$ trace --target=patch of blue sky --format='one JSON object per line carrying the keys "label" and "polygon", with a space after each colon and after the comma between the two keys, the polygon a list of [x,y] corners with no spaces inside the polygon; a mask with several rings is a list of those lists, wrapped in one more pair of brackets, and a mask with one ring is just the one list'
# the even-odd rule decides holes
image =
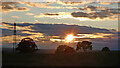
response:
{"label": "patch of blue sky", "polygon": [[83,21],[82,20],[81,25],[86,26],[87,25],[98,28],[111,29],[118,29],[118,20],[108,20],[110,21],[107,20],[105,21]]}
{"label": "patch of blue sky", "polygon": [[47,8],[41,8],[36,7],[32,8],[29,9],[32,9],[28,12],[31,12],[37,15],[39,15],[41,13],[52,13],[65,12],[70,12],[79,11],[81,10],[75,9],[61,9],[63,8],[59,9],[55,9]]}
{"label": "patch of blue sky", "polygon": [[[14,11],[12,12],[10,12],[3,14],[2,19],[4,19],[8,22],[33,22],[34,21],[34,17],[29,15],[29,16],[24,14],[27,14],[24,12],[18,11],[20,12]],[[20,18],[12,18],[12,16],[18,16]],[[11,21],[12,20],[14,21]]]}
{"label": "patch of blue sky", "polygon": [[52,3],[48,5],[51,6],[58,7],[56,6],[62,7],[66,7],[63,5],[59,4],[55,2]]}
{"label": "patch of blue sky", "polygon": [[16,6],[17,6],[20,7],[18,6],[23,7],[27,7],[26,4],[16,4]]}
{"label": "patch of blue sky", "polygon": [[63,5],[55,2],[51,4],[48,6],[52,6],[57,7],[57,6],[62,7],[82,7],[84,6],[80,4],[76,5]]}

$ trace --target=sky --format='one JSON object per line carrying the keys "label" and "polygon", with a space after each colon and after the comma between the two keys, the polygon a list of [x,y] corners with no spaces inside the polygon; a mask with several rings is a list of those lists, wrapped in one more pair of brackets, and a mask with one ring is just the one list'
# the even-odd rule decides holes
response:
{"label": "sky", "polygon": [[[3,47],[9,47],[11,48],[14,42],[12,38],[13,38],[13,24],[14,22],[17,23],[17,33],[16,38],[17,36],[17,41],[15,42],[19,43],[22,38],[28,37],[33,38],[37,45],[42,49],[55,49],[58,45],[65,44],[75,48],[75,46],[77,43],[78,42],[85,41],[89,41],[93,42],[93,49],[95,50],[99,50],[103,47],[107,46],[108,47],[112,50],[118,50],[118,35],[119,31],[118,26],[118,22],[119,10],[120,10],[118,6],[119,2],[81,2],[65,2],[61,0],[59,0],[55,2],[49,2],[45,1],[41,2],[2,2],[2,4],[0,7],[2,8],[1,13],[2,11],[2,18],[0,19],[2,22],[2,27],[0,27],[0,28],[2,31],[2,36],[1,36],[3,44],[0,44],[1,45],[3,45]],[[71,34],[74,36],[74,40],[69,43],[66,43],[65,41],[65,37],[70,34]]]}

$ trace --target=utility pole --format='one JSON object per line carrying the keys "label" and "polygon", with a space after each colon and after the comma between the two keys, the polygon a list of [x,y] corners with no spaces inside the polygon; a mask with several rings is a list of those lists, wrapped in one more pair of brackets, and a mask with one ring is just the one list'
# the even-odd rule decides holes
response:
{"label": "utility pole", "polygon": [[16,23],[14,23],[14,27],[12,28],[14,28],[13,37],[13,42],[14,40],[13,45],[13,54],[15,52],[15,48],[16,42]]}

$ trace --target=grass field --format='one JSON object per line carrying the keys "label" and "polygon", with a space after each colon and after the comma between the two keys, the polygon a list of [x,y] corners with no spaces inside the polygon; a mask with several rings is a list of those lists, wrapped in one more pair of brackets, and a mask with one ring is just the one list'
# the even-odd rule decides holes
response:
{"label": "grass field", "polygon": [[13,66],[118,66],[119,64],[119,56],[118,56],[120,53],[120,51],[114,51],[110,52],[85,52],[87,53],[81,52],[76,54],[68,55],[58,54],[60,55],[52,54],[17,54],[7,53],[3,53],[2,57],[3,57],[2,61],[3,59],[2,65],[6,66],[10,66],[8,65]]}

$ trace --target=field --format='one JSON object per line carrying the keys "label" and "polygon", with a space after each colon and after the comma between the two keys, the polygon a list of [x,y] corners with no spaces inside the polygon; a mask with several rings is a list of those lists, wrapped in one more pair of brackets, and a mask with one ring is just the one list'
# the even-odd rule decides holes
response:
{"label": "field", "polygon": [[13,53],[15,54],[11,53],[3,53],[2,57],[3,57],[2,61],[3,59],[2,65],[5,66],[118,66],[119,64],[119,59],[118,55],[120,54],[120,51],[103,52],[98,51],[99,52],[85,52],[87,53],[82,52],[75,54],[69,55],[57,54],[59,55],[53,54],[37,54],[39,53],[33,54],[19,54]]}

